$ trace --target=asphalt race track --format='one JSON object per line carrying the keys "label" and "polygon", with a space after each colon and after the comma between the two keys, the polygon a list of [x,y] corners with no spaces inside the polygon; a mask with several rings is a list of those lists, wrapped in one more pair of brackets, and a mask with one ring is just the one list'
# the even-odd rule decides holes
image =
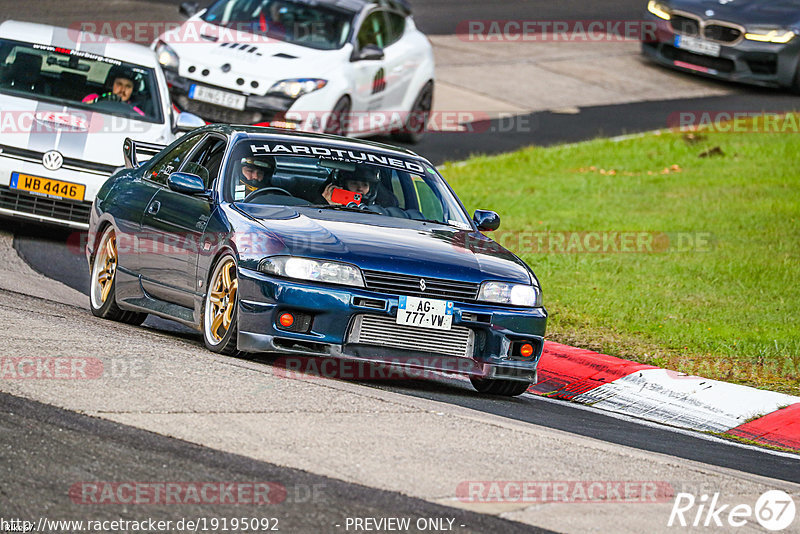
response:
{"label": "asphalt race track", "polygon": [[[274,480],[287,487],[289,498],[280,509],[281,529],[290,532],[344,532],[331,526],[347,517],[454,516],[460,532],[549,532],[489,515],[458,510],[389,491],[383,491],[200,446],[191,443],[0,393],[0,516],[48,515],[65,519],[135,518],[139,515],[169,519],[181,516],[246,516],[251,509],[238,507],[189,506],[148,508],[146,514],[123,505],[88,507],[73,506],[64,497],[72,483],[88,475],[76,467],[90,461],[92,480]],[[463,380],[443,378],[436,380],[361,382],[355,384],[427,401],[471,409],[528,424],[540,426],[632,448],[747,473],[791,482],[800,482],[800,463],[797,456],[758,449],[707,436],[638,422],[562,402],[527,395],[504,401],[478,395]],[[531,145],[550,145],[662,128],[674,109],[786,111],[798,108],[798,98],[784,92],[762,89],[738,88],[729,96],[587,107],[575,115],[545,111],[514,119],[527,128],[510,128],[501,120],[471,125],[472,132],[430,134],[413,149],[438,164],[478,154],[500,153]],[[454,33],[454,20],[514,18],[634,20],[644,2],[629,0],[507,1],[451,0],[413,3],[420,29],[435,36]],[[34,270],[86,294],[89,274],[84,255],[75,246],[80,237],[72,231],[33,227],[0,219],[0,229],[14,234],[14,249]],[[179,340],[202,346],[200,336],[171,322],[151,317],[144,325]],[[0,8],[3,18],[53,17],[44,4],[31,6],[27,16],[13,15],[18,2],[2,2]],[[272,358],[255,358],[250,362],[265,369],[265,374],[276,365]],[[317,500],[300,497],[320,487],[325,498]],[[62,2],[71,11],[91,3],[75,0]],[[178,5],[177,0],[156,0],[160,3]]]}

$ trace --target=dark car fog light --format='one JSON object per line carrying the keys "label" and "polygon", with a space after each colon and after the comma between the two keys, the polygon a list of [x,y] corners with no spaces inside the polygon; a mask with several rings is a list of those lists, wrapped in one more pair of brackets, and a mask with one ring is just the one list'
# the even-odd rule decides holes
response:
{"label": "dark car fog light", "polygon": [[536,346],[535,342],[525,340],[521,341],[515,341],[511,344],[510,355],[513,359],[524,360],[533,358],[536,354]]}
{"label": "dark car fog light", "polygon": [[527,358],[531,357],[534,351],[533,346],[528,343],[524,343],[520,348],[520,355],[523,357]]}
{"label": "dark car fog light", "polygon": [[306,313],[292,312],[284,312],[279,315],[277,320],[276,327],[281,330],[293,332],[308,332],[310,329],[312,320],[312,316]]}

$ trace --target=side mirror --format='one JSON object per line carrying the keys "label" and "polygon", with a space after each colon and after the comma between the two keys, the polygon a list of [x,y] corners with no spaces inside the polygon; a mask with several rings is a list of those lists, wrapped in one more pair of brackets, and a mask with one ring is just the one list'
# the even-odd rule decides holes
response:
{"label": "side mirror", "polygon": [[497,212],[485,210],[476,210],[473,215],[473,219],[479,231],[493,231],[498,229],[500,225],[500,218]]}
{"label": "side mirror", "polygon": [[368,44],[361,49],[353,56],[352,61],[373,60],[381,60],[385,57],[383,49],[377,46],[372,44]]}
{"label": "side mirror", "polygon": [[179,193],[191,195],[201,195],[206,193],[205,184],[200,176],[193,174],[181,172],[173,172],[168,176],[167,184],[170,189]]}
{"label": "side mirror", "polygon": [[175,125],[175,130],[186,132],[206,125],[205,121],[196,115],[186,112],[182,112],[178,114]]}
{"label": "side mirror", "polygon": [[187,17],[188,18],[194,16],[198,12],[199,8],[199,2],[182,2],[179,7],[179,13]]}

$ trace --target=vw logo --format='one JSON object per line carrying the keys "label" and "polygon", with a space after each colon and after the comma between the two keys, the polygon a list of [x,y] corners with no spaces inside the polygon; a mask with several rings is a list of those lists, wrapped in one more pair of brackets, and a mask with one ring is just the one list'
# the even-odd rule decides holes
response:
{"label": "vw logo", "polygon": [[42,159],[42,163],[45,168],[49,170],[53,171],[57,170],[61,168],[63,164],[63,157],[61,153],[57,151],[53,150],[45,153]]}
{"label": "vw logo", "polygon": [[424,279],[420,279],[419,286],[421,291],[423,292],[426,290],[427,286],[426,282]]}

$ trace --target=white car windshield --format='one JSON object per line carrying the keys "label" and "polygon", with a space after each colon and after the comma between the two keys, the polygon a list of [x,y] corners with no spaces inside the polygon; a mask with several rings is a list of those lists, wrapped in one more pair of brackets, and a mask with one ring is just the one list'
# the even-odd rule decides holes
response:
{"label": "white car windshield", "polygon": [[224,185],[224,195],[227,200],[239,203],[348,211],[439,223],[471,230],[471,224],[463,208],[439,174],[425,161],[354,147],[332,146],[247,138],[233,147],[227,167]]}
{"label": "white car windshield", "polygon": [[217,0],[202,16],[203,20],[210,23],[252,33],[265,35],[278,40],[317,49],[330,50],[341,48],[346,42],[350,32],[354,13],[322,6],[307,2],[291,0]]}
{"label": "white car windshield", "polygon": [[0,92],[12,95],[82,108],[96,112],[162,124],[163,120],[153,69],[86,52],[47,45],[34,44],[8,40],[0,40]]}

